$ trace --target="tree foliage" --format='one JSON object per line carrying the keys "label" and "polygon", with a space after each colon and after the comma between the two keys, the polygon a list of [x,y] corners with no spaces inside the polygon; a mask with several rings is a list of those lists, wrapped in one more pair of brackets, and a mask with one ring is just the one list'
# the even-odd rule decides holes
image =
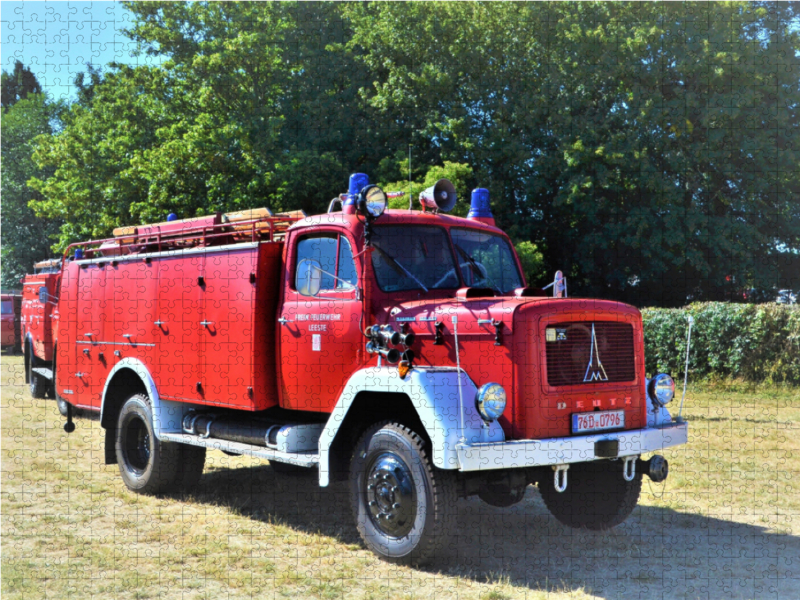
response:
{"label": "tree foliage", "polygon": [[2,232],[2,275],[0,281],[3,290],[17,290],[21,288],[20,280],[24,274],[32,271],[33,263],[52,256],[51,245],[61,223],[56,219],[36,217],[28,203],[42,198],[27,186],[27,180],[34,176],[44,177],[53,172],[39,169],[32,159],[34,138],[43,135],[49,138],[61,107],[56,103],[49,102],[41,91],[41,87],[33,74],[18,61],[12,74],[2,73],[3,110],[0,116],[3,137],[1,154]]}
{"label": "tree foliage", "polygon": [[2,109],[7,110],[17,102],[26,98],[32,94],[42,94],[42,89],[40,83],[33,72],[20,61],[16,60],[13,71],[9,73],[3,71],[0,77],[0,87],[2,91],[0,94]]}
{"label": "tree foliage", "polygon": [[[799,44],[795,4],[732,3],[212,3],[128,2],[135,18],[128,35],[146,52],[166,59],[160,67],[106,67],[69,110],[62,133],[41,138],[35,159],[55,174],[32,182],[42,196],[38,213],[65,219],[59,244],[108,233],[114,225],[163,219],[169,211],[185,216],[257,206],[323,212],[331,198],[345,190],[350,172],[362,171],[393,189],[408,190],[407,151],[412,150],[412,198],[445,173],[454,179],[461,198],[455,214],[466,214],[469,190],[478,186],[490,189],[496,221],[517,243],[530,242],[543,259],[531,263],[544,271],[530,283],[545,282],[558,267],[569,275],[571,293],[678,306],[689,298],[716,299],[730,295],[730,286],[771,287],[788,250],[800,248],[797,165]],[[392,202],[407,207],[408,197]]]}

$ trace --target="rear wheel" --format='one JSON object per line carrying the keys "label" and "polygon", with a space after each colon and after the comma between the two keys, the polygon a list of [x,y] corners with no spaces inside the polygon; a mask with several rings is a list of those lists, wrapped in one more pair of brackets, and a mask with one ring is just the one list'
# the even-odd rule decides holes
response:
{"label": "rear wheel", "polygon": [[423,439],[406,427],[396,423],[382,423],[369,428],[358,441],[352,458],[350,479],[353,508],[357,528],[366,546],[386,561],[406,565],[421,564],[433,558],[445,545],[453,525],[457,495],[455,476],[450,472],[434,469],[425,453]]}
{"label": "rear wheel", "polygon": [[555,490],[553,474],[540,480],[539,487],[546,506],[553,516],[562,523],[570,527],[598,531],[610,529],[624,522],[637,505],[642,483],[641,474],[637,473],[632,481],[626,481],[623,476],[623,461],[600,460],[586,463],[570,464],[567,489],[560,493]]}
{"label": "rear wheel", "polygon": [[44,398],[46,397],[49,385],[49,381],[41,375],[31,371],[30,378],[30,392],[33,398],[38,399]]}
{"label": "rear wheel", "polygon": [[152,412],[149,400],[144,394],[135,394],[125,402],[119,413],[115,435],[115,451],[121,475],[126,486],[133,491],[145,494],[155,494],[166,490],[177,483],[178,465],[182,454],[180,444],[160,442],[154,434]]}
{"label": "rear wheel", "polygon": [[59,397],[57,400],[57,404],[59,412],[61,415],[66,417],[68,413],[69,405],[64,399]]}

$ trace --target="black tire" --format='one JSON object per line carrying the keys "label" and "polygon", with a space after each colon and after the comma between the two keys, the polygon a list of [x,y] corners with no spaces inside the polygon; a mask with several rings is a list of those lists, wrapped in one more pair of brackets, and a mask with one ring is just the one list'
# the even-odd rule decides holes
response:
{"label": "black tire", "polygon": [[642,486],[642,474],[637,472],[635,478],[629,482],[623,478],[623,461],[600,460],[586,463],[570,464],[567,489],[561,494],[555,490],[553,473],[548,477],[543,477],[539,484],[540,491],[546,506],[553,516],[563,524],[575,528],[597,531],[608,530],[624,522],[636,507]]}
{"label": "black tire", "polygon": [[115,452],[121,475],[126,487],[135,492],[145,494],[155,494],[167,490],[177,482],[178,464],[181,457],[181,448],[179,444],[160,442],[153,433],[152,410],[148,398],[143,394],[135,394],[124,403],[118,416],[115,438]]}
{"label": "black tire", "polygon": [[187,492],[195,490],[199,484],[204,468],[206,456],[206,448],[185,444],[179,444],[179,453],[176,477],[174,484],[170,487],[175,491],[182,492]]}
{"label": "black tire", "polygon": [[[61,415],[66,417],[68,412],[68,407],[69,405],[65,399],[59,397],[56,401],[59,412]],[[73,416],[75,416],[75,410],[73,407]]]}
{"label": "black tire", "polygon": [[384,560],[395,564],[418,565],[430,560],[445,547],[453,527],[456,514],[457,490],[455,475],[451,472],[435,469],[431,464],[424,449],[424,442],[418,435],[403,425],[387,422],[369,427],[357,443],[351,460],[350,479],[352,505],[357,528],[366,546]]}
{"label": "black tire", "polygon": [[30,392],[33,398],[38,399],[46,398],[48,388],[50,384],[50,382],[42,376],[31,371],[30,378]]}

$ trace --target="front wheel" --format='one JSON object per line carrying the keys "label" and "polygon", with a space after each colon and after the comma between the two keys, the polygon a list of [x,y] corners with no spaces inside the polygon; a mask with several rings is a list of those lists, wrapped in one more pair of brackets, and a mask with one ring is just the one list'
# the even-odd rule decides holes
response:
{"label": "front wheel", "polygon": [[353,508],[357,528],[366,546],[383,559],[396,564],[413,565],[425,563],[444,547],[453,524],[458,491],[453,473],[433,468],[425,452],[423,439],[404,425],[386,422],[370,427],[357,442],[351,462],[350,479]]}
{"label": "front wheel", "polygon": [[641,473],[637,473],[632,481],[626,481],[623,476],[623,468],[622,461],[599,460],[591,462],[571,464],[568,473],[568,482],[567,489],[560,493],[555,490],[553,473],[539,481],[540,492],[548,509],[557,520],[570,527],[597,531],[608,530],[622,523],[632,512],[637,504],[642,484]]}
{"label": "front wheel", "polygon": [[181,456],[180,445],[172,443],[161,443],[154,434],[152,412],[148,397],[143,394],[135,394],[125,402],[119,413],[115,435],[115,449],[117,460],[122,478],[129,490],[145,494],[155,494],[166,490],[175,485],[178,472],[178,464]]}

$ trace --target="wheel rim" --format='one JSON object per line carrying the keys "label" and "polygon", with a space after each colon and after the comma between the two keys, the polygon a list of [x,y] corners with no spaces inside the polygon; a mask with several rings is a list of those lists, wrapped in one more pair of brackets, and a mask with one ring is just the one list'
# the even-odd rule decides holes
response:
{"label": "wheel rim", "polygon": [[136,473],[142,473],[148,466],[151,452],[150,447],[150,438],[148,429],[142,419],[134,416],[127,424],[125,428],[124,441],[123,448],[125,461]]}
{"label": "wheel rim", "polygon": [[372,460],[366,472],[366,495],[370,518],[376,528],[391,537],[401,537],[408,534],[412,529],[416,515],[417,502],[416,491],[411,471],[407,464],[394,453],[382,453]]}

